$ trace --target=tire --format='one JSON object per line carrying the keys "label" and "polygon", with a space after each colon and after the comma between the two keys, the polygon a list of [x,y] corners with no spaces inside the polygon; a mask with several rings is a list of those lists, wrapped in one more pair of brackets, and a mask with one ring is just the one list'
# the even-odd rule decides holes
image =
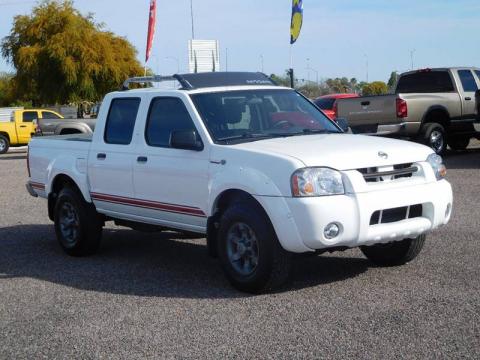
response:
{"label": "tire", "polygon": [[377,266],[386,266],[386,267],[403,265],[415,259],[421,251],[424,245],[426,238],[425,234],[413,239],[406,239],[401,241],[384,244],[378,244],[371,246],[365,246],[361,247],[361,250],[366,257]]}
{"label": "tire", "polygon": [[465,150],[468,146],[470,142],[470,138],[468,137],[453,137],[448,140],[448,144],[451,149],[457,151],[461,151]]}
{"label": "tire", "polygon": [[4,154],[8,152],[10,145],[8,138],[3,135],[0,135],[0,154]]}
{"label": "tire", "polygon": [[221,217],[217,244],[219,257],[224,271],[227,278],[234,287],[241,291],[255,294],[276,289],[286,284],[290,278],[292,255],[281,247],[270,221],[260,206],[253,201],[241,201],[230,206]]}
{"label": "tire", "polygon": [[437,123],[428,123],[422,126],[421,133],[421,142],[433,149],[436,153],[440,155],[444,153],[446,149],[447,145],[446,136],[445,130],[443,126]]}
{"label": "tire", "polygon": [[54,218],[55,230],[58,242],[62,248],[68,255],[78,257],[92,255],[98,250],[101,240],[103,224],[93,205],[86,202],[81,194],[70,187],[65,187],[60,191],[55,205],[54,214]]}

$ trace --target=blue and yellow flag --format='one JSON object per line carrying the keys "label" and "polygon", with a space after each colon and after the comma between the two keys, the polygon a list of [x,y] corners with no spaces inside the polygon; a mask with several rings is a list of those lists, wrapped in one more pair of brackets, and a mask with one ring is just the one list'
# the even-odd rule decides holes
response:
{"label": "blue and yellow flag", "polygon": [[293,0],[292,4],[292,8],[291,31],[291,39],[290,43],[293,44],[295,43],[300,35],[301,30],[303,22],[303,0]]}

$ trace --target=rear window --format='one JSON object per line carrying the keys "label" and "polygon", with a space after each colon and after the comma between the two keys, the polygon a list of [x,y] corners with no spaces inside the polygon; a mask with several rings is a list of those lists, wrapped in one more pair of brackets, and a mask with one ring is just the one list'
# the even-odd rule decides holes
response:
{"label": "rear window", "polygon": [[140,102],[140,98],[120,98],[112,100],[107,118],[104,138],[106,143],[112,144],[127,145],[131,143],[134,128]]}
{"label": "rear window", "polygon": [[474,92],[479,89],[476,83],[472,72],[469,70],[460,70],[459,69],[458,74],[460,78],[464,92]]}
{"label": "rear window", "polygon": [[430,71],[428,72],[421,72],[413,73],[401,76],[397,86],[396,93],[437,93],[450,92],[454,91],[452,79],[447,71]]}
{"label": "rear window", "polygon": [[54,113],[50,112],[44,112],[46,111],[42,112],[42,118],[45,119],[61,119],[61,117],[60,117]]}
{"label": "rear window", "polygon": [[316,99],[314,102],[320,109],[325,110],[332,110],[333,108],[333,106],[336,100],[335,98],[324,98],[320,99]]}

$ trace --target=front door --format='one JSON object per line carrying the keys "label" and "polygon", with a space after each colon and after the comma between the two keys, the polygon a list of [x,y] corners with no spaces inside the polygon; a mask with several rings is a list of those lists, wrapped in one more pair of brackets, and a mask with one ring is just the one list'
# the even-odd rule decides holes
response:
{"label": "front door", "polygon": [[175,97],[157,97],[152,99],[147,119],[145,132],[138,142],[137,154],[134,164],[134,180],[135,196],[141,207],[143,216],[151,222],[170,227],[199,232],[205,232],[208,195],[208,177],[209,157],[206,150],[198,151],[177,149],[170,147],[170,139],[173,132],[183,130],[196,130],[194,123],[182,99]]}
{"label": "front door", "polygon": [[88,175],[92,200],[99,212],[115,217],[121,218],[133,213],[136,209],[131,205],[134,197],[132,171],[135,143],[134,130],[138,115],[141,98],[114,98],[111,103],[106,122],[104,133],[95,133],[88,161]]}
{"label": "front door", "polygon": [[478,86],[471,70],[458,70],[458,74],[461,81],[462,86],[463,90],[462,103],[462,118],[464,119],[473,120],[475,117],[476,109],[475,94],[478,89]]}

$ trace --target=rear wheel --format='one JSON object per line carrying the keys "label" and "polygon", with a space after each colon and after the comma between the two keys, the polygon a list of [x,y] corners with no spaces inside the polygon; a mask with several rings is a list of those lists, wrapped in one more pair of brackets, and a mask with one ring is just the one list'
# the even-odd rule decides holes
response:
{"label": "rear wheel", "polygon": [[445,130],[443,126],[437,123],[428,123],[422,126],[421,133],[421,141],[426,145],[430,147],[438,154],[442,154],[445,152],[447,145],[446,139]]}
{"label": "rear wheel", "polygon": [[72,256],[83,256],[90,255],[96,252],[100,244],[103,224],[93,205],[86,202],[81,195],[77,191],[70,187],[65,187],[60,192],[57,199],[54,212],[54,219],[56,235],[60,245],[66,253]]}
{"label": "rear wheel", "polygon": [[366,257],[375,264],[379,266],[396,266],[405,264],[416,258],[421,251],[424,245],[426,238],[425,234],[413,239],[406,239],[401,241],[384,244],[378,244],[371,246],[365,246],[361,247],[361,250]]}
{"label": "rear wheel", "polygon": [[8,152],[10,145],[8,138],[3,135],[0,135],[0,154],[4,154]]}
{"label": "rear wheel", "polygon": [[460,151],[465,150],[468,146],[470,142],[470,138],[468,137],[453,137],[449,139],[448,142],[449,147],[453,150]]}
{"label": "rear wheel", "polygon": [[233,286],[242,291],[256,293],[275,289],[283,285],[288,281],[291,271],[291,255],[281,247],[274,230],[268,218],[262,209],[252,201],[232,204],[221,217],[220,226],[218,234],[218,254],[226,276]]}

